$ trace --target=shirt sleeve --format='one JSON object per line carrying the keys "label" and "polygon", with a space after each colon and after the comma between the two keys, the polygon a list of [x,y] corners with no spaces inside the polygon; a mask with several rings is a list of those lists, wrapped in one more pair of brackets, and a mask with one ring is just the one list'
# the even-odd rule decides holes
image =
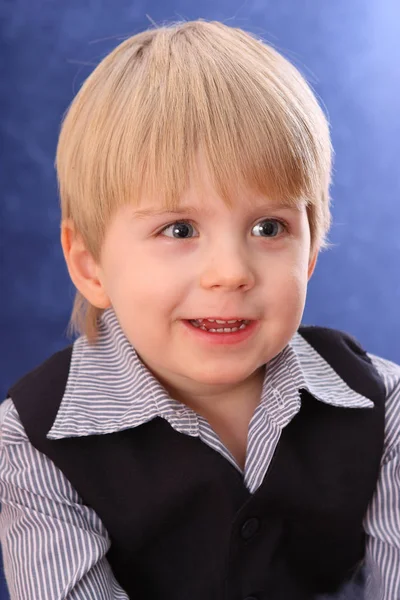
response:
{"label": "shirt sleeve", "polygon": [[366,600],[398,600],[400,596],[400,367],[391,362],[377,357],[371,356],[373,362],[383,378],[387,390],[385,436],[385,445],[380,474],[374,496],[371,502],[365,519],[364,526],[367,535],[366,568],[367,575]]}
{"label": "shirt sleeve", "polygon": [[98,516],[89,507],[85,506],[75,490],[54,463],[30,444],[11,398],[0,404],[0,539],[2,550],[5,576],[11,600],[94,600],[128,600],[128,596],[119,585],[105,556],[110,546],[109,536]]}

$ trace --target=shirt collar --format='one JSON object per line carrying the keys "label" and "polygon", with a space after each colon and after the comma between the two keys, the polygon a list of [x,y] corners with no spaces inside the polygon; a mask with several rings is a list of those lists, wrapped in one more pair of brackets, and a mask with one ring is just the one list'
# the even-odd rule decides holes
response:
{"label": "shirt collar", "polygon": [[[182,420],[186,425],[185,433],[197,435],[195,415],[190,409],[170,397],[165,389],[145,366],[125,336],[112,309],[107,309],[100,320],[99,337],[96,345],[90,345],[84,335],[74,343],[67,385],[54,423],[47,435],[48,439],[110,433],[140,425],[158,416],[167,419],[177,430]],[[292,340],[281,353],[266,365],[265,375],[261,401],[267,407],[271,417],[283,427],[300,405],[300,390],[304,389],[322,402],[338,407],[359,408],[374,407],[373,403],[350,388],[300,334],[296,333]]]}

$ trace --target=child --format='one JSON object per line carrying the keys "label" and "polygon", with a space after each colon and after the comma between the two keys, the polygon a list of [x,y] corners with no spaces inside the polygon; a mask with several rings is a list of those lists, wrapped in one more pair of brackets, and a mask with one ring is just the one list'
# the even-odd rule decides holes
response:
{"label": "child", "polygon": [[308,282],[328,233],[331,150],[328,122],[301,74],[276,51],[244,31],[213,22],[196,21],[163,27],[128,38],[100,63],[79,91],[63,121],[56,158],[62,210],[62,248],[77,294],[71,323],[82,336],[13,386],[1,409],[0,527],[6,577],[12,600],[90,599],[207,600],[300,600],[323,597],[348,597],[354,581],[368,600],[400,599],[399,432],[400,368],[384,359],[367,355],[352,338],[336,330],[300,326]]}

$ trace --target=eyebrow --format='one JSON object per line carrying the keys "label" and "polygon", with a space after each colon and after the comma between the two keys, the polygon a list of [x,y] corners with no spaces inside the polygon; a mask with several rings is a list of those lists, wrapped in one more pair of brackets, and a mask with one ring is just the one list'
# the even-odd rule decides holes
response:
{"label": "eyebrow", "polygon": [[[198,208],[190,206],[184,206],[173,209],[152,207],[145,209],[141,209],[134,211],[133,216],[140,218],[168,215],[196,214],[203,213],[212,213],[209,209],[202,207],[203,208]],[[298,205],[284,201],[276,204],[256,205],[252,208],[262,211],[263,210],[270,211],[282,209],[291,210],[298,212],[300,210],[301,202]]]}
{"label": "eyebrow", "polygon": [[138,210],[133,213],[135,217],[137,217],[160,216],[168,214],[175,214],[177,215],[185,213],[191,213],[195,214],[199,212],[199,210],[193,207],[183,207],[175,209],[161,208],[154,208],[156,207],[152,208]]}

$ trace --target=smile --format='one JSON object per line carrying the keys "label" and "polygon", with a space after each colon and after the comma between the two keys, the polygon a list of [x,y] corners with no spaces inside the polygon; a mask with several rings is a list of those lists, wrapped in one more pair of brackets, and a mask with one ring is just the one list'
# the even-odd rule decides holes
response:
{"label": "smile", "polygon": [[211,333],[232,333],[236,332],[240,330],[244,330],[248,325],[250,321],[245,319],[232,319],[228,320],[214,319],[196,319],[188,321],[195,327]]}

